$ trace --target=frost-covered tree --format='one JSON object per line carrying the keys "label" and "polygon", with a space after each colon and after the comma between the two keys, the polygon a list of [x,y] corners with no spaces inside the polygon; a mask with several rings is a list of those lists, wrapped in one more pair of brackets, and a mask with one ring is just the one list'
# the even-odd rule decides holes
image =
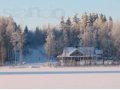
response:
{"label": "frost-covered tree", "polygon": [[68,34],[66,30],[63,30],[63,45],[64,47],[68,47],[69,45],[69,41]]}
{"label": "frost-covered tree", "polygon": [[108,25],[108,29],[111,31],[113,27],[113,20],[111,16],[109,18]]}
{"label": "frost-covered tree", "polygon": [[68,17],[68,19],[66,21],[66,28],[69,28],[67,29],[71,28],[71,24],[72,24],[70,17]]}
{"label": "frost-covered tree", "polygon": [[5,56],[4,58],[5,54],[4,49],[4,40],[3,36],[5,32],[5,30],[4,30],[6,26],[6,22],[5,24],[6,19],[4,17],[0,17],[0,65],[3,65],[5,60]]}
{"label": "frost-covered tree", "polygon": [[23,48],[23,52],[25,55],[29,53],[29,45],[30,47],[29,43],[30,45],[29,40],[29,36],[28,38],[29,30],[27,26],[26,26],[24,30],[23,37],[24,35],[24,43]]}
{"label": "frost-covered tree", "polygon": [[69,17],[65,23],[64,18],[63,16],[61,19],[60,26],[60,28],[62,31],[63,44],[63,47],[67,47],[69,44],[69,42],[68,39],[69,41],[68,36],[68,31],[70,27],[71,23],[71,21]]}
{"label": "frost-covered tree", "polygon": [[63,15],[61,18],[60,25],[60,29],[63,30],[65,29],[65,23]]}
{"label": "frost-covered tree", "polygon": [[15,55],[15,60],[16,64],[18,59],[20,64],[21,64],[23,59],[23,49],[24,37],[20,26],[18,26],[16,31],[12,33],[11,42],[13,46]]}
{"label": "frost-covered tree", "polygon": [[87,13],[86,12],[83,16],[82,14],[81,21],[81,30],[85,31],[87,25],[88,17]]}
{"label": "frost-covered tree", "polygon": [[0,60],[5,61],[9,61],[13,60],[12,55],[13,57],[12,48],[13,50],[12,46],[11,41],[10,43],[11,35],[15,30],[15,27],[16,25],[12,17],[0,17],[0,36],[1,40],[0,41],[1,41],[1,45],[2,59]]}
{"label": "frost-covered tree", "polygon": [[76,24],[79,24],[80,20],[80,18],[78,18],[78,14],[75,14],[73,18],[73,22]]}
{"label": "frost-covered tree", "polygon": [[116,56],[119,61],[120,55],[120,22],[115,22],[113,25],[113,26],[111,33],[113,43],[112,41],[113,44],[114,42],[113,52],[114,56]]}
{"label": "frost-covered tree", "polygon": [[49,24],[48,27],[47,36],[46,40],[45,47],[49,60],[50,63],[50,58],[54,56],[55,54],[55,44],[56,46],[55,41],[55,37],[53,32],[53,28],[52,30]]}
{"label": "frost-covered tree", "polygon": [[16,28],[17,27],[15,22],[14,21],[12,17],[8,17],[7,21],[8,23],[7,22],[6,32],[5,36],[4,41],[6,52],[6,58],[8,61],[12,61],[13,60],[12,56],[13,58],[13,54],[12,50],[13,52],[13,47],[10,41],[12,34],[13,33],[15,32]]}
{"label": "frost-covered tree", "polygon": [[79,19],[78,14],[75,14],[73,18],[73,29],[76,29],[74,30],[79,31],[80,29],[80,17]]}

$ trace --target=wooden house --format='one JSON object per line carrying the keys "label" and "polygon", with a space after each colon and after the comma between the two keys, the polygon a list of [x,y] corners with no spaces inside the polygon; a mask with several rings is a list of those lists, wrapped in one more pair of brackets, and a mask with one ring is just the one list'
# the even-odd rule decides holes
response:
{"label": "wooden house", "polygon": [[89,64],[93,63],[97,60],[103,57],[102,56],[103,51],[101,50],[97,50],[93,47],[80,47],[76,48],[72,47],[66,47],[65,49],[64,47],[63,53],[61,55],[57,56],[58,59],[61,65],[67,65],[71,66],[85,64]]}

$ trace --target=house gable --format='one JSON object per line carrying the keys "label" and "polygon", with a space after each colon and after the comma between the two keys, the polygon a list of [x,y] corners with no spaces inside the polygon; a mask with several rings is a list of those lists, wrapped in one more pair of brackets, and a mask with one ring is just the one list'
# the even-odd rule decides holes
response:
{"label": "house gable", "polygon": [[83,54],[78,50],[76,50],[69,55],[71,56],[83,56]]}

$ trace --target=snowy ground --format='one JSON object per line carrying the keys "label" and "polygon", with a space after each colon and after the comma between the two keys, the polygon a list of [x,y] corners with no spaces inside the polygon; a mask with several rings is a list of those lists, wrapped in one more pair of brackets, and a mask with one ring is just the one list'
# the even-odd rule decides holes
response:
{"label": "snowy ground", "polygon": [[32,64],[28,65],[24,65],[10,66],[6,66],[0,67],[0,72],[66,72],[66,71],[70,72],[68,71],[73,72],[71,71],[76,72],[82,71],[80,72],[87,71],[92,71],[90,72],[95,71],[120,71],[120,66],[86,66],[72,67],[55,67],[53,66],[49,67],[45,64]]}
{"label": "snowy ground", "polygon": [[48,89],[85,89],[83,88],[88,89],[99,89],[99,88],[101,89],[105,88],[103,89],[120,89],[120,74],[70,74],[64,75],[66,74],[58,75],[53,75],[55,74],[51,75],[47,74],[48,75],[6,75],[0,76],[0,88],[14,89],[18,88],[16,89],[45,89],[43,88]]}
{"label": "snowy ground", "polygon": [[[60,68],[48,67],[36,67],[30,66],[24,67],[18,66],[13,68],[8,66],[6,67],[1,67],[0,69],[0,88],[12,88],[10,89],[17,88],[29,88],[27,89],[34,88],[52,88],[50,89],[59,88],[57,89],[62,88],[60,89],[66,88],[70,89],[71,88],[92,88],[90,89],[97,88],[105,88],[109,89],[113,88],[120,88],[120,66],[104,67],[103,66],[97,67],[64,67]],[[6,74],[1,74],[3,72],[15,72],[11,74],[10,73]],[[25,74],[25,72],[29,72],[27,74]],[[79,72],[77,73],[72,73],[73,72]],[[35,73],[35,72],[39,72],[40,73]],[[58,72],[63,72],[61,73],[57,73]],[[91,73],[91,72],[95,72],[96,73]],[[52,72],[56,72],[56,73],[52,73]],[[33,72],[31,73],[33,74],[29,73],[30,72]],[[48,73],[45,73],[43,72],[47,72]],[[112,72],[107,72],[110,71]],[[68,72],[69,72],[71,73],[67,73]],[[84,73],[87,72],[89,73]]]}

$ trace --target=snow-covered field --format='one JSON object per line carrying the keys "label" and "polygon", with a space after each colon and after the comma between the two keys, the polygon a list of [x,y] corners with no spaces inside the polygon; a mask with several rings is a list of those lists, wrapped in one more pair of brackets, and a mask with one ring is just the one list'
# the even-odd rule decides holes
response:
{"label": "snow-covered field", "polygon": [[76,88],[80,89],[83,88],[87,89],[92,88],[90,89],[96,88],[94,89],[99,88],[97,89],[102,88],[113,89],[118,88],[119,90],[120,86],[120,74],[71,74],[63,75],[65,74],[61,75],[51,75],[47,74],[49,75],[8,75],[0,76],[0,88],[6,88],[10,89],[8,88],[14,89],[19,88],[23,89],[24,88],[31,89],[35,88],[39,89],[40,88],[44,89],[43,88],[47,89],[51,88],[50,89],[58,88],[56,89],[65,89],[65,88],[69,89],[73,88],[71,89],[78,89]]}
{"label": "snow-covered field", "polygon": [[[97,67],[64,67],[60,68],[48,67],[34,67],[32,66],[20,68],[20,66],[16,67],[12,67],[6,66],[8,67],[1,67],[0,69],[0,88],[29,88],[27,89],[34,88],[52,88],[50,89],[57,88],[69,88],[67,89],[74,88],[92,88],[90,89],[97,88],[109,88],[107,89],[114,88],[120,88],[120,66],[104,67],[103,66]],[[6,74],[1,74],[3,72],[15,72],[11,74],[10,73]],[[42,72],[44,73],[35,73],[33,72]],[[56,72],[63,72],[59,74]],[[108,71],[112,71],[113,72],[108,72]],[[25,72],[28,72],[26,75]],[[32,74],[28,73],[31,72],[32,72]],[[47,72],[46,75],[44,72]],[[20,74],[17,72],[21,72]],[[51,72],[55,72],[57,73],[53,73]],[[76,71],[78,73],[75,73]],[[71,73],[66,73],[69,72]],[[93,72],[95,73],[90,73]],[[74,73],[72,73],[73,71]],[[86,73],[87,72],[89,73]]]}

